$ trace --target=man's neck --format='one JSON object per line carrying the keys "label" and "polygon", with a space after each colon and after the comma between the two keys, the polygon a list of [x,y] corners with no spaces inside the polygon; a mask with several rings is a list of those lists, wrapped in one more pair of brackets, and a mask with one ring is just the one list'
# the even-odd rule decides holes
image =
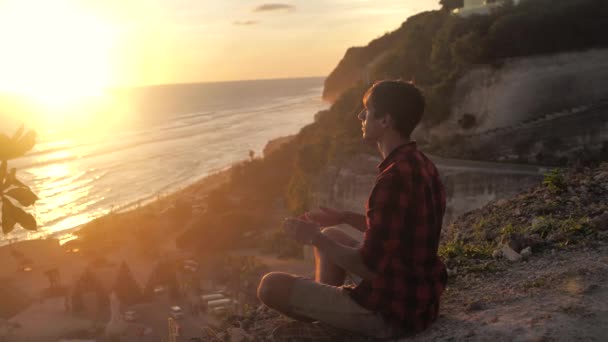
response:
{"label": "man's neck", "polygon": [[384,160],[394,149],[411,141],[409,138],[404,138],[399,135],[391,135],[393,134],[385,136],[377,142],[377,146],[380,153]]}

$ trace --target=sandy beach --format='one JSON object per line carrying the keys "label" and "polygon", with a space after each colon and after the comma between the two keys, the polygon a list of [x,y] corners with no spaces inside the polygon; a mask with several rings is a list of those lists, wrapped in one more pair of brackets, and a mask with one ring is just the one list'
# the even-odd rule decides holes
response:
{"label": "sandy beach", "polygon": [[[140,207],[120,213],[112,213],[84,225],[75,233],[79,238],[62,245],[55,239],[33,240],[18,241],[0,248],[0,258],[3,262],[3,266],[0,270],[0,300],[3,304],[0,310],[0,317],[16,322],[21,327],[14,330],[13,339],[59,337],[72,330],[82,329],[84,319],[70,316],[61,319],[62,324],[48,324],[49,320],[41,319],[41,315],[57,316],[57,311],[65,313],[62,296],[49,296],[48,291],[50,283],[46,272],[56,270],[59,275],[59,284],[69,290],[87,268],[94,268],[101,281],[108,288],[112,287],[119,264],[124,261],[128,264],[139,286],[143,288],[159,256],[178,253],[174,243],[175,236],[183,230],[184,226],[176,226],[172,221],[170,215],[171,207],[178,201],[189,204],[193,209],[192,218],[201,210],[206,195],[218,186],[228,181],[230,170],[225,170],[206,177],[183,189]],[[141,235],[146,235],[149,239],[141,239]]]}

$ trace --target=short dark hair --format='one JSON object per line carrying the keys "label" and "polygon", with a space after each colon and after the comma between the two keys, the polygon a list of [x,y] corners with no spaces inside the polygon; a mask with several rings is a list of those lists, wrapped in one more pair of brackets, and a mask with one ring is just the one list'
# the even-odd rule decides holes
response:
{"label": "short dark hair", "polygon": [[413,83],[400,80],[385,80],[374,83],[366,92],[363,98],[363,103],[367,106],[370,102],[376,113],[376,118],[381,118],[388,114],[390,115],[395,124],[395,129],[399,132],[402,137],[409,137],[420,121],[424,112],[425,106],[425,99],[420,89],[416,87]]}

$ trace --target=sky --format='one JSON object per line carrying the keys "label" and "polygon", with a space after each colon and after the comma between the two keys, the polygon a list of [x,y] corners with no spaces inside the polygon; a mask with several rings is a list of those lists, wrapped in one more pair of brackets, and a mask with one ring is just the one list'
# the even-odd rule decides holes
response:
{"label": "sky", "polygon": [[371,40],[398,28],[407,17],[422,11],[437,9],[439,0],[313,0],[291,1],[215,0],[0,0],[0,91],[26,91],[49,94],[52,88],[65,93],[83,92],[100,87],[132,86],[156,84],[224,81],[231,80],[326,76],[338,64],[348,47],[365,45]]}

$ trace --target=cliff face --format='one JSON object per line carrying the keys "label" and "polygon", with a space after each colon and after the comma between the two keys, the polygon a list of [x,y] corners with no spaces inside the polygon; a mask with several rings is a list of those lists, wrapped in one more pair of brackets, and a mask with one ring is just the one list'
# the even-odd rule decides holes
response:
{"label": "cliff face", "polygon": [[474,157],[486,159],[504,161],[523,161],[531,163],[548,164],[565,164],[569,162],[591,160],[606,160],[608,156],[608,101],[595,105],[575,108],[571,110],[551,114],[526,123],[489,131],[469,136],[463,139],[461,145],[475,146],[479,155]]}
{"label": "cliff face", "polygon": [[[528,166],[513,164],[502,164],[449,159],[429,156],[437,166],[446,190],[447,198],[447,206],[444,221],[446,225],[458,216],[471,210],[481,207],[491,201],[510,197],[527,188],[537,184],[542,180],[542,176],[546,169],[539,167]],[[321,174],[315,187],[314,204],[338,208],[363,213],[367,199],[377,174],[377,166],[381,161],[379,157],[363,154],[359,154],[339,165],[335,164],[331,165]]]}
{"label": "cliff face", "polygon": [[[579,160],[605,159],[608,155],[608,50],[602,49],[548,56],[514,59],[506,62],[499,67],[481,66],[472,70],[459,80],[452,96],[451,113],[447,121],[425,132],[418,131],[419,138],[442,143],[434,145],[439,147],[434,153],[458,158],[521,162],[560,165]],[[466,116],[474,122],[467,126],[462,124]]]}
{"label": "cliff face", "polygon": [[440,27],[439,23],[448,15],[440,11],[429,11],[412,16],[396,30],[386,34],[372,41],[364,47],[353,47],[349,48],[337,66],[326,79],[322,98],[327,101],[333,102],[343,93],[350,88],[361,82],[368,84],[376,79],[401,77],[401,69],[408,70],[407,77],[412,78],[427,78],[427,76],[413,74],[409,71],[414,70],[424,72],[425,68],[421,68],[415,63],[402,63],[396,64],[395,56],[399,56],[405,49],[413,57],[418,59],[420,63],[427,59],[432,47],[430,40],[433,35],[432,33]]}
{"label": "cliff face", "polygon": [[344,91],[358,82],[362,79],[363,75],[362,69],[367,62],[367,58],[365,58],[365,51],[363,47],[351,47],[346,52],[344,56],[335,69],[330,74],[325,81],[322,97],[325,101],[334,102]]}
{"label": "cliff face", "polygon": [[[511,126],[535,119],[541,116],[575,108],[595,104],[608,99],[608,48],[581,52],[567,53],[545,56],[513,59],[505,62],[498,67],[484,65],[471,70],[458,81],[451,100],[451,112],[449,121],[437,130],[441,135],[444,130],[457,131],[467,134],[475,134],[493,129]],[[459,129],[458,121],[466,114],[474,116],[477,124],[468,130]]]}

